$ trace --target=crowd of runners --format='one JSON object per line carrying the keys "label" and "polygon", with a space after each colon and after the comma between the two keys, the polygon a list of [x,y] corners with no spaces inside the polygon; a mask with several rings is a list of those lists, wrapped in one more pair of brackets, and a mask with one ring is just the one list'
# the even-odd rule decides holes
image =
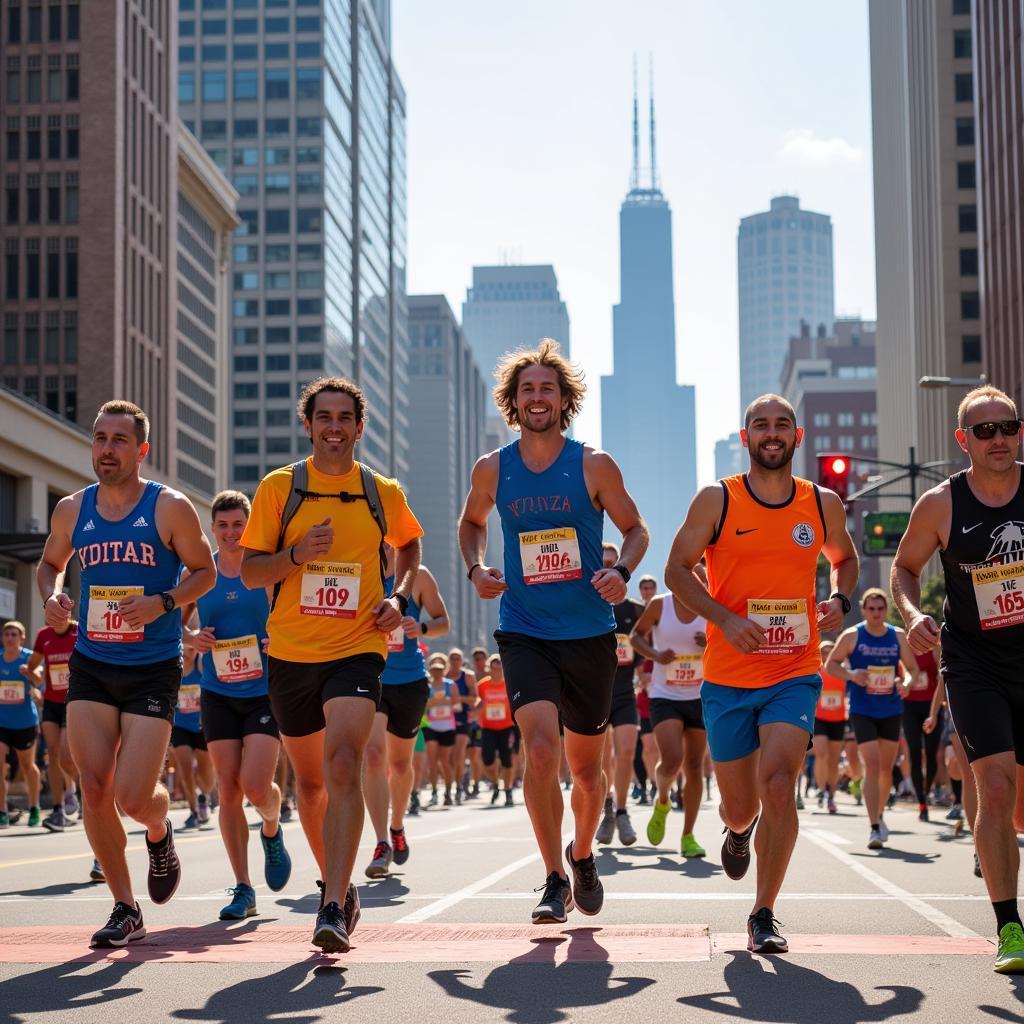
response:
{"label": "crowd of runners", "polygon": [[[408,818],[470,801],[526,806],[544,867],[533,923],[564,923],[570,910],[597,915],[605,899],[594,846],[639,842],[631,809],[651,845],[664,844],[673,804],[682,811],[680,857],[705,857],[697,832],[725,826],[719,858],[729,878],[743,879],[756,852],[747,946],[758,953],[787,952],[775,911],[811,786],[830,813],[842,788],[864,807],[866,846],[877,851],[889,841],[886,806],[910,793],[922,821],[944,804],[956,829],[974,833],[976,873],[985,879],[997,923],[996,971],[1024,972],[1024,937],[1016,897],[1019,831],[1024,831],[1024,504],[1018,411],[1008,396],[990,385],[971,391],[961,403],[955,434],[971,465],[918,500],[892,569],[891,590],[865,589],[852,616],[859,569],[843,503],[835,493],[792,475],[792,456],[804,437],[791,404],[772,394],[747,407],[742,434],[750,469],[701,490],[686,511],[665,565],[663,593],[651,576],[628,586],[648,547],[648,531],[613,457],[567,436],[585,394],[583,378],[551,342],[507,356],[497,370],[496,404],[518,440],[477,460],[456,533],[468,576],[481,600],[501,600],[494,650],[448,648],[451,621],[436,579],[421,562],[421,528],[400,486],[354,460],[368,411],[360,388],[343,378],[322,378],[305,387],[297,409],[313,448],[311,457],[269,473],[252,498],[232,490],[216,496],[207,530],[187,497],[144,477],[149,418],[130,401],[107,402],[92,427],[95,484],[58,502],[37,576],[46,622],[30,648],[21,622],[5,623],[0,671],[0,758],[26,787],[29,825],[58,833],[80,823],[96,856],[90,877],[109,886],[115,905],[92,945],[121,946],[146,934],[126,859],[125,816],[146,827],[149,899],[159,905],[174,896],[183,870],[168,812],[172,796],[188,804],[187,830],[217,819],[232,884],[222,920],[255,915],[247,808],[259,816],[264,881],[272,892],[286,887],[292,866],[281,826],[295,809],[319,871],[320,902],[311,942],[326,952],[346,952],[361,914],[355,875],[380,879],[411,856]],[[942,626],[921,609],[921,575],[937,553],[946,578]],[[504,565],[486,564],[488,520],[496,508],[504,542]],[[367,813],[377,842],[367,865],[355,863]],[[8,805],[8,770],[0,781],[0,829],[23,813]],[[716,784],[720,822],[697,821]],[[829,594],[819,600],[815,581],[822,557],[829,567]],[[81,568],[77,593],[64,585],[72,558]],[[571,807],[571,841],[562,848],[566,789]],[[41,815],[42,762],[51,806]]]}

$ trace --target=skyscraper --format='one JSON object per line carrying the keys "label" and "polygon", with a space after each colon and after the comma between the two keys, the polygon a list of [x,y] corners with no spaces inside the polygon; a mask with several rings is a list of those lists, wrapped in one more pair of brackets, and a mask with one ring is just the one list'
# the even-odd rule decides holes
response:
{"label": "skyscraper", "polygon": [[651,544],[643,568],[660,579],[671,542],[696,491],[695,387],[677,384],[671,211],[657,181],[653,90],[650,100],[650,168],[648,185],[643,187],[640,180],[638,99],[634,85],[633,116],[633,158],[630,188],[620,210],[620,302],[613,309],[613,374],[602,377],[602,447],[617,458],[627,485],[651,531]]}
{"label": "skyscraper", "polygon": [[757,395],[776,391],[790,337],[799,332],[801,322],[830,327],[834,318],[832,223],[827,215],[801,210],[796,196],[778,196],[771,199],[770,210],[741,219],[737,247],[738,259],[740,414]]}
{"label": "skyscraper", "polygon": [[388,0],[299,0],[219,0],[214,4],[180,0],[178,93],[181,112],[217,164],[231,173],[239,196],[240,225],[233,248],[232,483],[250,491],[265,471],[309,452],[293,407],[302,384],[321,374],[342,374],[356,379],[369,399],[368,418],[358,455],[376,469],[401,478],[408,467],[405,160],[405,95],[390,58],[390,5]]}

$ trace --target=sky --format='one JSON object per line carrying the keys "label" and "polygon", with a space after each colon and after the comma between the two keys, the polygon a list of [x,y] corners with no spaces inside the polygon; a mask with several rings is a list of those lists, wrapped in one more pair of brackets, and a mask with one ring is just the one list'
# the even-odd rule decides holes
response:
{"label": "sky", "polygon": [[639,67],[643,175],[649,166],[646,117],[649,58],[654,65],[658,181],[673,210],[678,380],[697,385],[698,483],[714,480],[714,442],[739,428],[736,238],[740,217],[767,209],[772,195],[796,194],[802,207],[831,215],[834,224],[836,314],[875,317],[875,296],[867,0],[793,0],[772,4],[757,0],[523,0],[483,3],[478,0],[392,0],[393,59],[407,94],[409,293],[445,293],[459,320],[473,264],[552,263],[569,310],[572,355],[587,371],[589,393],[574,436],[600,443],[600,375],[612,371],[612,307],[618,300],[618,211],[630,183],[633,55]]}

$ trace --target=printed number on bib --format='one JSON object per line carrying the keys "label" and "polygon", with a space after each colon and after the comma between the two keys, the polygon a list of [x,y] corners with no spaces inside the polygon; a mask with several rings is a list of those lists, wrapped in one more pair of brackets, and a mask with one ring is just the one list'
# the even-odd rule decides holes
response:
{"label": "printed number on bib", "polygon": [[688,686],[701,682],[703,677],[703,654],[684,654],[677,656],[667,668],[666,681],[669,685]]}
{"label": "printed number on bib", "polygon": [[179,690],[178,701],[178,710],[184,714],[196,713],[200,711],[200,686],[191,684],[189,685],[182,685]]}
{"label": "printed number on bib", "polygon": [[806,599],[785,600],[751,599],[747,601],[747,617],[765,631],[765,642],[755,653],[759,655],[792,655],[801,653],[810,641],[810,628]]}
{"label": "printed number on bib", "polygon": [[406,640],[406,636],[403,625],[399,625],[389,633],[387,640],[387,651],[390,653],[396,653],[404,650]]}
{"label": "printed number on bib", "polygon": [[321,617],[354,618],[358,610],[360,590],[360,565],[352,563],[307,563],[302,574],[300,605],[301,614]]}
{"label": "printed number on bib", "polygon": [[926,672],[921,671],[914,675],[911,687],[911,691],[922,691],[927,690],[930,684],[930,680]]}
{"label": "printed number on bib", "polygon": [[485,702],[485,719],[488,721],[501,721],[505,719],[507,709],[504,702],[499,701],[497,702]]}
{"label": "printed number on bib", "polygon": [[616,645],[617,663],[620,667],[632,665],[634,658],[634,651],[627,634],[616,634]]}
{"label": "printed number on bib", "polygon": [[211,652],[217,677],[222,682],[229,683],[240,682],[262,677],[263,669],[258,638],[254,635],[215,641]]}
{"label": "printed number on bib", "polygon": [[881,695],[893,693],[895,685],[895,669],[890,666],[868,666],[869,678],[867,688],[868,693]]}
{"label": "printed number on bib", "polygon": [[65,691],[68,689],[70,672],[68,662],[66,661],[48,661],[48,688],[54,691]]}
{"label": "printed number on bib", "polygon": [[136,630],[127,623],[119,609],[119,602],[133,596],[141,596],[145,592],[142,586],[126,587],[104,587],[92,586],[90,590],[87,625],[87,635],[90,640],[116,643],[140,642],[144,640],[144,629]]}
{"label": "printed number on bib", "polygon": [[997,629],[1024,623],[1024,561],[1010,564],[977,569],[971,573],[981,626],[984,630]]}
{"label": "printed number on bib", "polygon": [[20,704],[24,702],[26,690],[24,684],[16,682],[0,682],[0,704]]}
{"label": "printed number on bib", "polygon": [[575,529],[564,528],[541,531],[519,533],[521,562],[525,584],[537,584],[555,582],[582,578],[582,564],[579,545]]}
{"label": "printed number on bib", "polygon": [[450,705],[435,705],[427,708],[427,716],[429,720],[437,722],[451,720],[453,717],[453,711]]}
{"label": "printed number on bib", "polygon": [[821,707],[826,710],[837,710],[843,707],[844,703],[844,694],[836,692],[824,692],[821,696]]}

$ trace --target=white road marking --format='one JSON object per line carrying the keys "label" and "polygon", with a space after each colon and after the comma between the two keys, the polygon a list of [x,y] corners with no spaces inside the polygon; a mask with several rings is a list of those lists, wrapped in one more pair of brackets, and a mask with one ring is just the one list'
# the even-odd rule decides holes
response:
{"label": "white road marking", "polygon": [[836,845],[852,845],[851,840],[835,832],[826,829],[816,828],[805,828],[801,830],[806,833],[810,832]]}

